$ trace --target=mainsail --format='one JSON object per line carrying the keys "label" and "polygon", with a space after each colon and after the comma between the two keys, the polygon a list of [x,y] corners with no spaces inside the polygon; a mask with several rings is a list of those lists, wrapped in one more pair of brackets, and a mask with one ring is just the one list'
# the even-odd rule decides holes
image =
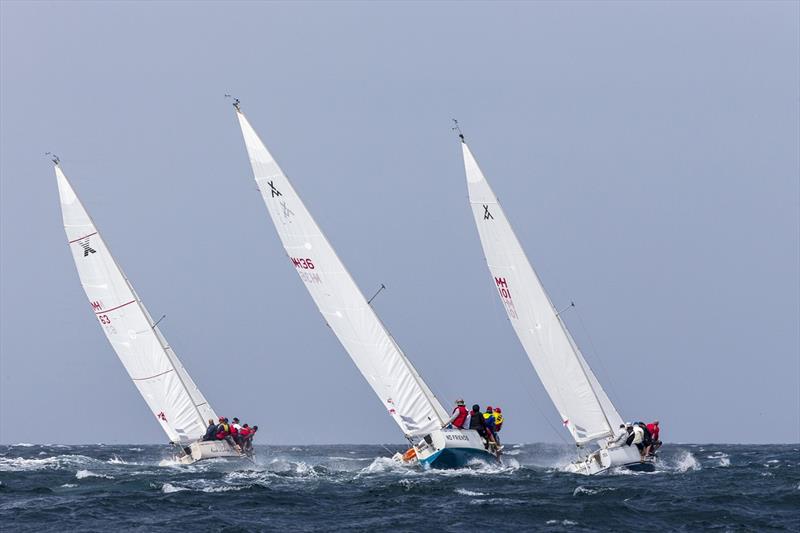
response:
{"label": "mainsail", "polygon": [[406,436],[421,436],[441,427],[448,418],[444,409],[383,325],[373,310],[279,166],[237,106],[237,114],[257,185],[288,256],[323,316],[362,374]]}
{"label": "mainsail", "polygon": [[462,142],[463,154],[470,202],[484,252],[497,291],[515,331],[546,390],[560,414],[562,421],[579,445],[611,435],[623,421],[594,375],[550,300],[541,282],[532,267],[498,201],[466,143]]}
{"label": "mainsail", "polygon": [[203,437],[207,419],[216,419],[216,415],[161,334],[138,296],[111,254],[100,234],[56,161],[55,168],[65,230],[81,282],[94,312],[104,332],[140,393],[172,442],[187,443]]}

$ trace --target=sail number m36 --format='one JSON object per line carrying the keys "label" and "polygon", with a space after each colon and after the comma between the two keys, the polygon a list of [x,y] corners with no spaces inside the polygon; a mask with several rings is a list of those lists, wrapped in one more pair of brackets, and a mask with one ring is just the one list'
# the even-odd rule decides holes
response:
{"label": "sail number m36", "polygon": [[290,257],[291,260],[296,268],[300,268],[308,270],[313,270],[315,267],[311,259],[309,258],[298,258]]}

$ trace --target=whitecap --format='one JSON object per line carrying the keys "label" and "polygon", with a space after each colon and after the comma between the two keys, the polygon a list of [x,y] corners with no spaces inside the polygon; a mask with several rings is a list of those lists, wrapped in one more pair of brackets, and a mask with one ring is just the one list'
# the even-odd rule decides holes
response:
{"label": "whitecap", "polygon": [[127,465],[131,465],[132,463],[127,462],[123,460],[116,455],[113,455],[112,458],[111,458],[106,461],[108,464]]}
{"label": "whitecap", "polygon": [[77,484],[68,483],[60,485],[63,488],[74,488],[78,486]]}
{"label": "whitecap", "polygon": [[78,479],[83,479],[93,477],[108,479],[114,479],[113,477],[108,475],[100,474],[87,470],[80,470],[76,472],[75,477]]}
{"label": "whitecap", "polygon": [[18,444],[13,444],[10,446],[15,447],[31,447],[35,446],[35,444],[29,443],[16,443]]}
{"label": "whitecap", "polygon": [[164,493],[173,493],[177,492],[191,490],[185,487],[176,486],[169,483],[164,483],[161,487],[161,491]]}
{"label": "whitecap", "polygon": [[466,496],[484,496],[487,494],[483,493],[474,491],[466,490],[468,489],[457,488],[456,490],[455,488],[455,493]]}
{"label": "whitecap", "polygon": [[694,456],[691,452],[683,452],[683,454],[678,457],[676,461],[675,470],[676,471],[681,473],[689,471],[696,471],[701,469],[701,466]]}
{"label": "whitecap", "polygon": [[144,450],[142,448],[134,447],[132,448],[128,448],[129,451],[133,451],[140,452]]}
{"label": "whitecap", "polygon": [[560,521],[558,520],[549,520],[545,523],[548,525],[552,525],[559,524],[566,526],[575,525],[578,523],[570,520],[565,519]]}
{"label": "whitecap", "polygon": [[579,485],[573,492],[573,496],[577,496],[582,494],[591,495],[600,493],[608,491],[613,491],[617,489],[610,487],[602,487],[594,488],[586,487]]}
{"label": "whitecap", "polygon": [[527,503],[527,501],[519,499],[505,498],[489,498],[487,499],[475,499],[470,501],[470,504],[476,504],[480,505],[485,504],[493,505],[498,504]]}

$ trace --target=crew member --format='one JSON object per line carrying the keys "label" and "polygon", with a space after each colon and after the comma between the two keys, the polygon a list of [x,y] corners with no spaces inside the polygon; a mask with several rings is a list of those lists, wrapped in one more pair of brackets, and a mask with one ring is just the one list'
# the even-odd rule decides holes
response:
{"label": "crew member", "polygon": [[638,448],[640,455],[640,459],[643,463],[645,455],[644,432],[640,424],[633,424],[632,428],[633,434],[633,438],[631,442],[633,444]]}
{"label": "crew member", "polygon": [[487,406],[486,411],[483,415],[487,429],[487,431],[491,434],[493,438],[497,441],[496,437],[495,428],[495,420],[493,408],[491,406]]}
{"label": "crew member", "polygon": [[237,417],[233,417],[233,422],[230,427],[231,431],[231,436],[236,444],[241,444],[240,441],[239,433],[242,427],[239,423],[239,419]]}
{"label": "crew member", "polygon": [[208,426],[205,434],[202,439],[204,441],[216,440],[215,439],[217,425],[212,419],[208,419]]}
{"label": "crew member", "polygon": [[658,420],[646,425],[646,426],[651,435],[652,444],[649,451],[649,455],[654,455],[658,448],[660,448],[662,444],[661,440],[659,438],[660,432],[659,425],[659,421]]}
{"label": "crew member", "polygon": [[615,437],[609,437],[608,442],[608,447],[618,447],[624,445],[628,439],[631,430],[630,426],[626,426],[625,424],[620,424],[618,431]]}
{"label": "crew member", "polygon": [[487,441],[487,446],[491,444],[496,447],[496,443],[492,435],[487,429],[485,419],[481,412],[478,404],[472,405],[472,410],[470,413],[470,418],[469,429],[476,430],[482,438]]}
{"label": "crew member", "polygon": [[494,410],[495,427],[494,434],[496,440],[499,444],[499,433],[502,428],[503,423],[504,419],[501,408],[499,407],[495,407]]}
{"label": "crew member", "polygon": [[465,403],[463,399],[459,399],[455,401],[456,406],[453,410],[452,416],[443,426],[443,428],[452,425],[452,427],[459,429],[463,429],[467,418],[468,412],[465,406]]}

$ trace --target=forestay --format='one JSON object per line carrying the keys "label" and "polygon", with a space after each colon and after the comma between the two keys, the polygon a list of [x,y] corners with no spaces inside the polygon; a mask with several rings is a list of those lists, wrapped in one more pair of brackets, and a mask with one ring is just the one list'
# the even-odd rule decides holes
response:
{"label": "forestay", "polygon": [[560,414],[562,421],[579,445],[608,436],[622,423],[621,418],[603,390],[553,306],[543,286],[528,260],[496,197],[481,171],[467,144],[462,142],[463,154],[470,202],[484,252],[495,286],[513,327],[544,386]]}
{"label": "forestay", "polygon": [[393,418],[407,437],[425,435],[440,427],[448,418],[443,408],[390,335],[362,294],[347,270],[276,162],[242,113],[236,110],[257,185],[288,256],[326,321]]}
{"label": "forestay", "polygon": [[216,419],[215,414],[166,341],[155,326],[152,319],[110,252],[58,164],[55,166],[65,230],[81,282],[94,312],[104,332],[143,398],[172,442],[187,443],[203,436],[207,419]]}

